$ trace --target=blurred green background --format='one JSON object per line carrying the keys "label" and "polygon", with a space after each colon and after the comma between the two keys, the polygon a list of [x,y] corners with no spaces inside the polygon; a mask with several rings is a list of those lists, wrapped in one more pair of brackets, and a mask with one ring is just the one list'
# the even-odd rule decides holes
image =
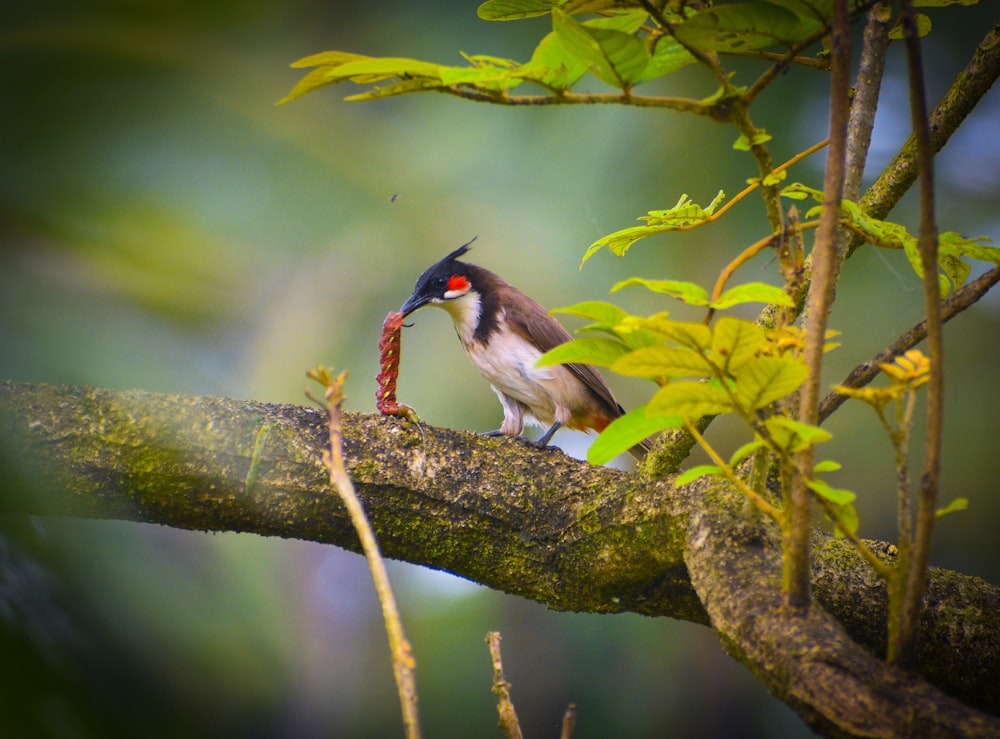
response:
{"label": "blurred green background", "polygon": [[[477,20],[474,4],[408,3],[61,1],[6,4],[0,35],[0,152],[0,378],[304,403],[304,370],[321,363],[351,370],[348,408],[373,413],[378,336],[383,315],[400,305],[421,270],[476,234],[473,257],[551,307],[604,297],[613,282],[634,275],[712,282],[725,261],[765,232],[766,221],[752,197],[721,222],[691,233],[641,242],[624,261],[603,252],[577,271],[587,244],[686,194],[705,204],[721,189],[734,195],[755,172],[748,156],[732,150],[733,130],[673,113],[603,107],[504,109],[433,95],[344,104],[347,88],[329,88],[282,107],[273,106],[301,76],[288,63],[326,48],[461,64],[460,51],[526,59],[547,27],[544,19],[496,25]],[[0,732],[7,737],[231,737],[396,736],[402,731],[381,619],[362,558],[328,547],[297,541],[192,533],[130,523],[6,518],[0,542]],[[723,654],[709,629],[665,620],[564,614],[421,568],[394,563],[392,572],[415,653],[426,736],[498,736],[484,632],[502,631],[505,663],[527,736],[555,736],[566,703],[578,704],[578,737],[808,736],[796,718]],[[944,497],[968,496],[972,508],[941,521],[934,562],[1000,582],[995,483],[989,461],[998,448],[998,301],[992,295],[949,326]],[[494,396],[464,357],[446,315],[427,310],[407,333],[399,394],[431,424],[479,430],[495,428],[501,413]],[[920,285],[900,254],[863,250],[847,265],[831,324],[844,333],[824,381],[833,383],[920,318]],[[1000,96],[995,89],[938,160],[940,226],[972,236],[1000,233]],[[826,452],[846,466],[833,483],[859,491],[864,535],[892,536],[890,450],[870,412],[848,406],[828,424],[836,436]],[[761,99],[754,121],[773,134],[775,159],[782,160],[826,136],[825,76],[794,69]],[[935,29],[927,43],[932,101],[936,101],[995,19],[995,7],[934,11]],[[893,49],[872,164],[885,164],[908,130],[901,49]],[[707,74],[691,68],[651,90],[704,97],[715,91]],[[636,290],[617,296],[632,311],[678,310]],[[625,406],[643,402],[645,385],[611,378]],[[822,154],[793,170],[792,178],[820,185]],[[735,425],[717,424],[712,436],[724,450],[745,440]],[[774,280],[774,265],[761,258],[744,269],[741,280]],[[564,432],[556,441],[582,457],[587,437]],[[909,197],[894,215],[913,229],[916,219]]]}

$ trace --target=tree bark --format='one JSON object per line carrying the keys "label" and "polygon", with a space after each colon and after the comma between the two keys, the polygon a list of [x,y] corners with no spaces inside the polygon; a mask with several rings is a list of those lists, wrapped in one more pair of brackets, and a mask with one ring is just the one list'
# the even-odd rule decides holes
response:
{"label": "tree bark", "polygon": [[[979,579],[935,568],[930,572],[915,676],[888,668],[878,659],[885,645],[886,595],[872,571],[842,543],[816,532],[813,571],[816,604],[800,619],[780,611],[780,546],[773,527],[725,485],[705,479],[683,487],[573,460],[558,452],[536,450],[514,441],[486,439],[464,432],[418,426],[379,416],[346,414],[344,432],[349,471],[387,556],[450,571],[498,590],[525,596],[556,609],[607,613],[626,611],[684,619],[714,627],[727,650],[817,729],[829,734],[888,735],[895,733],[1000,735],[1000,723],[968,707],[991,713],[1000,712],[1000,589]],[[360,547],[340,499],[330,491],[321,455],[327,443],[324,413],[317,409],[215,398],[0,382],[0,460],[7,490],[0,501],[0,512],[148,521],[186,529],[236,531],[321,541],[357,551]],[[871,544],[885,556],[887,545]]]}

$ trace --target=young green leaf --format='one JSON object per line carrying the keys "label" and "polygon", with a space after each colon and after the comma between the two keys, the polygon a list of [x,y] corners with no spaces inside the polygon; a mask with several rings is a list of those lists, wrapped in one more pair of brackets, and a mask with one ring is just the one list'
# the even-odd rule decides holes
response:
{"label": "young green leaf", "polygon": [[735,286],[722,293],[717,300],[711,301],[710,306],[718,310],[722,310],[736,305],[751,302],[757,302],[790,307],[794,305],[794,301],[782,288],[765,283],[754,282]]}
{"label": "young green leaf", "polygon": [[724,199],[724,192],[720,191],[710,204],[704,208],[692,202],[685,193],[672,209],[649,211],[648,215],[640,217],[647,225],[627,228],[613,233],[591,244],[581,262],[581,266],[595,253],[606,246],[617,256],[623,256],[636,241],[654,234],[690,228],[706,223]]}
{"label": "young green leaf", "polygon": [[536,362],[536,366],[547,366],[570,363],[580,363],[601,366],[610,366],[621,356],[629,351],[627,346],[614,339],[595,337],[588,337],[575,339],[556,346],[541,356]]}
{"label": "young green leaf", "polygon": [[622,329],[629,327],[649,330],[681,346],[699,350],[707,350],[711,344],[712,333],[710,328],[699,322],[685,322],[668,320],[666,312],[647,317],[630,316],[624,319],[620,325]]}
{"label": "young green leaf", "polygon": [[696,62],[695,57],[671,36],[662,36],[656,39],[650,59],[645,69],[636,81],[637,84],[666,76],[680,69]]}
{"label": "young green leaf", "polygon": [[612,287],[610,292],[614,293],[627,286],[640,285],[654,292],[666,294],[688,304],[699,306],[708,305],[709,301],[709,296],[706,290],[695,283],[671,280],[656,280],[634,277],[617,283]]}
{"label": "young green leaf", "polygon": [[548,14],[552,9],[560,4],[557,0],[488,0],[479,6],[476,13],[480,19],[490,21],[503,21],[520,19],[539,16]]}
{"label": "young green leaf", "polygon": [[732,411],[734,407],[726,391],[716,386],[698,382],[678,382],[661,387],[649,402],[649,412],[664,415],[675,415],[693,418],[709,415],[716,415]]}
{"label": "young green leaf", "polygon": [[960,510],[965,510],[968,506],[969,501],[965,497],[960,497],[954,499],[947,505],[935,511],[935,517],[938,518]]}
{"label": "young green leaf", "polygon": [[748,139],[746,135],[741,134],[733,145],[734,149],[740,151],[750,151],[753,146],[765,143],[773,138],[763,129],[755,129],[752,139]]}
{"label": "young green leaf", "polygon": [[786,397],[797,390],[804,382],[809,373],[808,367],[800,360],[790,357],[771,357],[766,356],[756,358],[748,362],[735,371],[737,398],[744,407],[755,410],[762,409],[777,400]]}
{"label": "young green leaf", "polygon": [[642,405],[611,422],[597,438],[588,451],[587,458],[590,463],[597,465],[604,464],[649,437],[666,429],[679,427],[684,424],[682,418],[658,415],[647,415],[647,406]]}
{"label": "young green leaf", "polygon": [[733,373],[755,357],[759,350],[767,340],[763,328],[749,321],[726,316],[719,319],[712,328],[712,341],[711,348],[714,361],[724,372]]}
{"label": "young green leaf", "polygon": [[611,365],[611,370],[621,375],[649,378],[668,377],[672,378],[685,377],[700,377],[712,374],[712,367],[703,357],[691,349],[660,346],[652,346],[635,350],[620,357]]}
{"label": "young green leaf", "polygon": [[814,467],[814,473],[819,473],[836,471],[841,469],[842,465],[833,460],[824,460],[817,463]]}
{"label": "young green leaf", "polygon": [[734,468],[745,459],[756,452],[759,449],[766,448],[766,444],[762,440],[758,439],[747,443],[738,448],[732,455],[728,463],[730,467]]}
{"label": "young green leaf", "polygon": [[545,36],[537,46],[529,62],[511,73],[523,79],[531,81],[555,91],[563,91],[568,89],[586,73],[587,67],[568,51],[557,32],[553,31]]}
{"label": "young green leaf", "polygon": [[830,440],[832,436],[829,432],[817,426],[808,425],[784,416],[777,415],[766,419],[764,423],[770,436],[778,447],[792,453],[796,453],[810,446]]}
{"label": "young green leaf", "polygon": [[837,505],[845,505],[853,502],[856,498],[856,494],[849,490],[833,488],[824,481],[819,479],[807,480],[807,486],[816,493],[825,499]]}
{"label": "young green leaf", "polygon": [[718,5],[714,8],[696,14],[675,29],[675,36],[683,45],[703,51],[739,52],[763,49],[777,45],[791,47],[810,38],[823,29],[823,24],[813,19],[803,18],[784,8],[765,2]]}
{"label": "young green leaf", "polygon": [[581,24],[567,14],[557,9],[552,9],[553,28],[568,51],[573,55],[604,83],[626,91],[633,86],[649,62],[649,53],[643,40],[632,34],[610,28]]}
{"label": "young green leaf", "polygon": [[569,306],[551,310],[550,313],[562,313],[588,319],[611,326],[616,326],[629,314],[621,308],[606,301],[585,301]]}
{"label": "young green leaf", "polygon": [[839,505],[830,503],[836,516],[836,525],[834,531],[835,538],[843,538],[846,534],[841,530],[841,526],[845,528],[851,535],[856,534],[860,526],[860,520],[856,509],[852,503],[841,504]]}
{"label": "young green leaf", "polygon": [[688,484],[701,477],[709,475],[717,475],[722,474],[722,469],[715,465],[698,465],[686,471],[678,476],[675,480],[674,485],[681,486]]}

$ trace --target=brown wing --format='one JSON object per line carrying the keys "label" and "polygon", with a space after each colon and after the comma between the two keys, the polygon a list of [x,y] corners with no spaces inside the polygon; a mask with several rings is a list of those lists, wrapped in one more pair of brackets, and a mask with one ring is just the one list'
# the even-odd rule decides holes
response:
{"label": "brown wing", "polygon": [[[566,329],[539,304],[510,285],[504,285],[502,289],[509,294],[501,299],[505,308],[507,325],[513,330],[537,346],[544,352],[573,339]],[[590,365],[573,363],[563,365],[582,381],[587,388],[591,390],[598,400],[607,405],[613,418],[624,414],[624,410],[615,399],[609,387],[595,368]]]}

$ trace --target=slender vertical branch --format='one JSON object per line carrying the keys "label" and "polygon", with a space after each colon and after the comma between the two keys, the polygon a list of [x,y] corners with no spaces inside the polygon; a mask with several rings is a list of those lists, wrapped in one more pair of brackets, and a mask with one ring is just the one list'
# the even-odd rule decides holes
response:
{"label": "slender vertical branch", "polygon": [[930,131],[928,125],[926,96],[920,46],[912,0],[900,0],[908,66],[911,118],[916,145],[919,180],[920,219],[918,245],[923,273],[924,300],[927,317],[927,342],[930,370],[927,394],[927,426],[924,451],[924,461],[910,567],[907,573],[906,593],[900,617],[900,639],[897,651],[889,658],[903,665],[913,664],[915,656],[919,617],[928,566],[940,475],[943,420],[943,327],[938,266],[938,236],[935,216],[933,154]]}
{"label": "slender vertical branch", "polygon": [[493,674],[492,691],[497,697],[498,701],[497,708],[499,719],[499,726],[504,732],[508,739],[522,739],[522,733],[519,722],[510,694],[510,684],[507,680],[503,669],[500,648],[501,636],[499,632],[493,631],[487,633],[486,640],[491,659]]}
{"label": "slender vertical branch", "polygon": [[[847,137],[850,47],[849,11],[847,0],[834,0],[832,66],[830,103],[830,141],[824,185],[824,206],[814,245],[812,282],[807,307],[805,360],[810,369],[810,376],[802,387],[799,402],[799,421],[812,425],[817,423],[822,362],[828,316],[833,298],[834,285],[833,281],[839,230],[839,213],[845,175],[845,154]],[[788,561],[784,586],[787,606],[798,611],[810,605],[810,521],[809,492],[805,481],[811,478],[814,458],[812,447],[806,447],[796,459],[799,473],[793,483],[789,500],[788,521],[784,531],[785,556]]]}
{"label": "slender vertical branch", "polygon": [[381,604],[393,660],[393,669],[401,706],[405,736],[409,739],[420,739],[421,734],[417,704],[417,692],[415,678],[416,665],[410,644],[406,638],[398,609],[375,535],[346,469],[343,451],[342,416],[343,384],[346,378],[346,371],[333,378],[327,369],[321,368],[306,375],[324,385],[330,444],[329,450],[324,453],[324,462],[329,469],[331,484],[343,501],[357,534],[370,569],[378,598]]}
{"label": "slender vertical branch", "polygon": [[868,12],[862,40],[858,69],[852,101],[846,153],[846,170],[844,188],[844,199],[857,200],[870,144],[885,65],[886,54],[890,41],[888,33],[891,25],[891,6],[887,0],[880,0]]}

